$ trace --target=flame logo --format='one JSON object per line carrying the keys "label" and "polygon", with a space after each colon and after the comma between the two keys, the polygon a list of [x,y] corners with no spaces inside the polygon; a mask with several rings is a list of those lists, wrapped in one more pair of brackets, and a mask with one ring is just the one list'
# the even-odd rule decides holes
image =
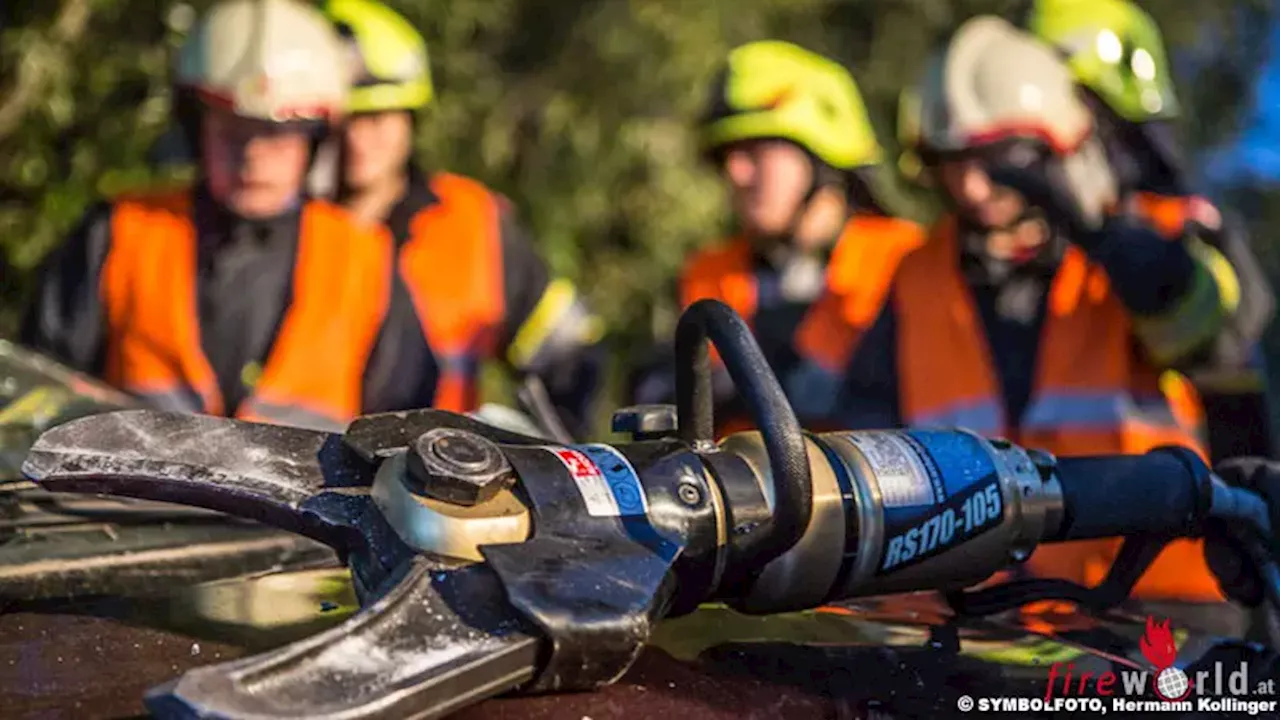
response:
{"label": "flame logo", "polygon": [[1172,631],[1168,619],[1162,623],[1157,621],[1152,617],[1148,615],[1144,634],[1139,644],[1142,653],[1157,669],[1162,670],[1173,665],[1177,652]]}

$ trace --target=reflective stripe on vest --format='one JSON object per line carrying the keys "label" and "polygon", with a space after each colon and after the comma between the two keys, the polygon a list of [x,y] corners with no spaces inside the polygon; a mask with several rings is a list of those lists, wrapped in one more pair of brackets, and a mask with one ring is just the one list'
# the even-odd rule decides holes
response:
{"label": "reflective stripe on vest", "polygon": [[[1137,398],[1127,392],[1041,392],[1027,408],[1020,425],[1024,432],[1050,430],[1111,431],[1127,422],[1156,429],[1177,425],[1178,421],[1166,397]],[[963,427],[988,436],[1004,433],[1003,410],[993,399],[982,399],[949,404],[917,414],[910,423],[916,426],[939,427]]]}
{"label": "reflective stripe on vest", "polygon": [[167,391],[160,388],[149,390],[143,389],[141,385],[134,385],[129,391],[144,403],[146,407],[168,412],[191,413],[201,413],[206,412],[206,405],[199,394],[189,387],[175,387]]}
{"label": "reflective stripe on vest", "polygon": [[515,369],[527,373],[542,374],[549,370],[555,363],[601,340],[604,333],[603,323],[590,313],[573,284],[566,279],[558,278],[550,281],[533,309],[515,334],[507,351],[507,360]]}
{"label": "reflective stripe on vest", "polygon": [[[958,268],[959,249],[953,223],[945,223],[929,244],[902,262],[892,297],[898,325],[899,389],[904,420],[909,424],[962,425],[987,435],[1002,435],[1027,447],[1044,449],[1062,456],[1142,453],[1162,444],[1182,444],[1204,454],[1204,447],[1176,420],[1168,399],[1160,392],[1160,374],[1134,349],[1130,317],[1112,291],[1105,273],[1076,248],[1069,248],[1050,288],[1031,400],[1016,434],[1007,425],[990,348],[971,293]],[[1165,550],[1135,588],[1138,597],[1216,601],[1222,599],[1197,542],[1179,541]],[[1097,585],[1110,567],[1118,547],[1117,541],[1091,541],[1040,548],[1026,565],[1033,573]]]}
{"label": "reflective stripe on vest", "polygon": [[436,408],[462,413],[477,409],[479,370],[483,360],[492,357],[506,309],[503,288],[503,263],[498,198],[481,184],[459,176],[440,173],[431,178],[431,188],[439,201],[418,213],[410,223],[410,239],[400,250],[399,267],[440,370],[433,404]]}
{"label": "reflective stripe on vest", "polygon": [[283,404],[268,402],[255,397],[250,397],[242,405],[238,414],[238,418],[251,421],[293,426],[331,432],[342,432],[358,412],[348,416],[338,415],[330,411],[308,409],[297,404]]}
{"label": "reflective stripe on vest", "polygon": [[912,419],[911,424],[918,427],[933,428],[964,428],[985,436],[996,436],[1002,433],[1002,410],[995,400],[987,398],[968,400],[961,400],[940,404],[926,411],[918,412]]}
{"label": "reflective stripe on vest", "polygon": [[[392,261],[391,238],[358,230],[338,207],[313,201],[302,210],[293,280],[293,295],[261,375],[250,396],[232,414],[242,419],[332,430],[342,428],[361,411],[364,371],[389,303],[389,286],[372,279],[389,277]],[[102,271],[101,288],[108,328],[106,379],[162,409],[228,415],[213,369],[202,349],[197,302],[197,235],[191,219],[191,198],[187,192],[118,201],[113,208],[111,246]]]}

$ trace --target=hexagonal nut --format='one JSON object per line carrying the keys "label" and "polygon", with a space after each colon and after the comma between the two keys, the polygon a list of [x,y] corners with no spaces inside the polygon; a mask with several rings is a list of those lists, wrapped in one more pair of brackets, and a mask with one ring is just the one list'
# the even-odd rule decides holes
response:
{"label": "hexagonal nut", "polygon": [[501,490],[511,486],[515,479],[515,473],[509,462],[495,443],[476,433],[452,428],[435,428],[415,438],[408,452],[407,464],[411,489],[444,502],[470,506],[492,499]]}

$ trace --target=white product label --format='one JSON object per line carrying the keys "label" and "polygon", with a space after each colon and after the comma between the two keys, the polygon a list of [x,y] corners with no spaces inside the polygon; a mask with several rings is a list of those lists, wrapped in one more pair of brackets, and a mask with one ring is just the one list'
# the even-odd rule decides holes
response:
{"label": "white product label", "polygon": [[849,439],[862,453],[870,466],[878,482],[884,507],[905,507],[935,504],[938,500],[926,469],[916,454],[916,450],[903,439],[891,433],[868,432],[849,434]]}

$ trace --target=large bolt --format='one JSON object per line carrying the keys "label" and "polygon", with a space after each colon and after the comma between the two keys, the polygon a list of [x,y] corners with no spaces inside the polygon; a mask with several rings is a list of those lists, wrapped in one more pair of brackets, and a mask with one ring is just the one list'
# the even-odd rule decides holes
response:
{"label": "large bolt", "polygon": [[419,436],[411,445],[407,459],[409,478],[413,490],[443,501],[460,505],[474,505],[491,499],[501,490],[511,485],[515,478],[514,471],[506,458],[494,443],[476,433],[450,428],[435,428]]}

